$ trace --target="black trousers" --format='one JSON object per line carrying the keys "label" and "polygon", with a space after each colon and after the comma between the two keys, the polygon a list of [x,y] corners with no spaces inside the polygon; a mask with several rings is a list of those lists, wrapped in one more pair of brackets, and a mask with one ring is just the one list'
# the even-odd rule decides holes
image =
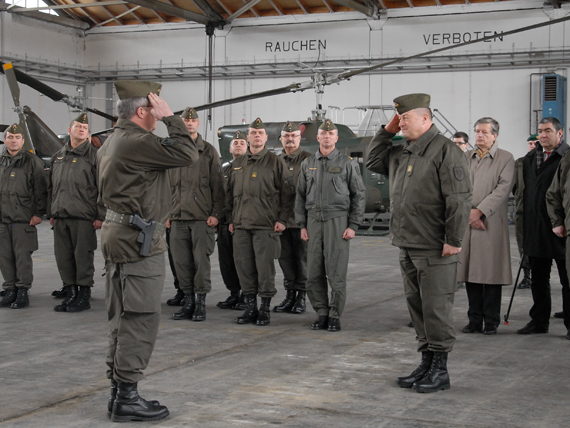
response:
{"label": "black trousers", "polygon": [[284,276],[284,286],[285,290],[306,291],[307,271],[307,243],[301,239],[299,228],[287,228],[280,237],[281,249],[281,255],[278,260]]}
{"label": "black trousers", "polygon": [[[530,309],[529,314],[534,323],[541,328],[548,329],[551,311],[551,299],[550,276],[553,259],[548,258],[530,257],[532,281],[531,287],[534,305]],[[568,276],[564,259],[554,259],[557,266],[562,287],[562,291],[564,318],[564,322],[567,329],[570,328],[570,292]]]}
{"label": "black trousers", "polygon": [[500,323],[500,311],[502,291],[502,285],[493,285],[466,282],[466,288],[469,304],[468,314],[469,322],[480,325],[484,324],[493,326],[498,327]]}
{"label": "black trousers", "polygon": [[235,265],[233,251],[233,238],[229,230],[229,224],[218,224],[218,235],[217,242],[219,266],[224,283],[227,289],[231,292],[239,292],[241,288],[239,279]]}
{"label": "black trousers", "polygon": [[168,247],[168,257],[170,266],[174,279],[174,286],[176,290],[180,290],[179,282],[176,273],[170,245],[170,236],[171,228],[167,228],[166,231],[166,240]]}

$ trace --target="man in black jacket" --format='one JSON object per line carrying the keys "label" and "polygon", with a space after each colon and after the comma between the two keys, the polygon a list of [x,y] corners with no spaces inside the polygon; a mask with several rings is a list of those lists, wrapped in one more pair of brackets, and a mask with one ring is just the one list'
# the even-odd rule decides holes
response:
{"label": "man in black jacket", "polygon": [[520,334],[535,334],[548,332],[551,309],[550,276],[552,261],[556,262],[560,279],[563,289],[567,289],[569,285],[565,263],[565,239],[557,236],[552,232],[552,228],[546,205],[546,194],[562,157],[570,147],[562,140],[563,132],[561,123],[555,117],[546,117],[541,120],[538,127],[539,145],[525,156],[523,163],[523,177],[524,181],[523,202],[524,217],[523,234],[523,244],[524,254],[529,256],[532,281],[531,287],[534,303],[529,313],[531,320],[526,326],[516,332]]}

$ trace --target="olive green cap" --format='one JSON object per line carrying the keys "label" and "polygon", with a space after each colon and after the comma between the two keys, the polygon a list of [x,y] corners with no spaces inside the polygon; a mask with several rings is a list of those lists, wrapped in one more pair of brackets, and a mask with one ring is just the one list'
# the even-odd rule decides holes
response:
{"label": "olive green cap", "polygon": [[333,122],[329,119],[326,119],[319,127],[318,129],[327,131],[336,130],[337,128]]}
{"label": "olive green cap", "polygon": [[430,108],[430,101],[431,99],[430,95],[421,93],[416,93],[412,94],[409,94],[397,97],[393,101],[396,109],[399,114],[402,114],[408,111],[419,108]]}
{"label": "olive green cap", "polygon": [[299,129],[297,125],[296,124],[289,121],[287,122],[286,122],[282,129],[282,132],[292,132],[299,131]]}
{"label": "olive green cap", "polygon": [[187,106],[181,115],[181,118],[184,119],[199,119],[198,114],[194,108],[188,107]]}
{"label": "olive green cap", "polygon": [[12,134],[24,134],[24,131],[20,125],[16,123],[15,123],[11,125],[6,129],[6,132],[8,132]]}
{"label": "olive green cap", "polygon": [[232,138],[232,140],[242,139],[243,140],[247,140],[246,135],[240,130],[238,130],[234,135]]}
{"label": "olive green cap", "polygon": [[122,80],[114,82],[115,88],[120,100],[131,98],[140,97],[148,97],[149,94],[152,93],[159,95],[162,85],[158,83],[150,81],[136,80]]}
{"label": "olive green cap", "polygon": [[539,134],[533,134],[528,137],[527,141],[534,141],[539,140],[538,135]]}
{"label": "olive green cap", "polygon": [[73,121],[78,122],[84,124],[89,124],[87,114],[83,112],[79,116],[74,119],[73,120]]}
{"label": "olive green cap", "polygon": [[265,125],[261,120],[260,118],[256,118],[249,126],[249,128],[256,129],[266,129]]}

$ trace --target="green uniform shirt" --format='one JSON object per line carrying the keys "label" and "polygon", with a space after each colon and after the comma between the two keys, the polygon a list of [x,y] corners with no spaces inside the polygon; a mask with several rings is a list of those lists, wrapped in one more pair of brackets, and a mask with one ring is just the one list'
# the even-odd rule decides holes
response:
{"label": "green uniform shirt", "polygon": [[[168,219],[172,206],[172,201],[167,169],[185,166],[198,160],[198,151],[179,115],[162,118],[167,128],[169,137],[161,138],[145,130],[127,119],[119,119],[112,134],[98,151],[99,165],[99,202],[107,208],[119,213],[128,215],[137,214],[147,221],[153,220],[163,224]],[[139,231],[134,228],[105,220],[101,236],[102,251],[106,260],[115,263],[132,263],[144,259],[139,253],[141,245],[136,241]],[[149,256],[157,255],[167,250],[167,246],[163,237],[155,234],[152,243]]]}

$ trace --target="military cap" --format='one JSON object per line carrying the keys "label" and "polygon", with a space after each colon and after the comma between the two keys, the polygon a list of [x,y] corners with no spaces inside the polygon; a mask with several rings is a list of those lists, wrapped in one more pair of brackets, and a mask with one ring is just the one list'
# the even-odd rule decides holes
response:
{"label": "military cap", "polygon": [[7,128],[5,132],[8,132],[12,134],[24,134],[24,130],[23,129],[18,123],[14,123]]}
{"label": "military cap", "polygon": [[241,131],[239,130],[233,135],[232,140],[235,140],[240,139],[245,140],[247,139],[245,134]]}
{"label": "military cap", "polygon": [[289,121],[283,126],[282,131],[283,132],[292,132],[299,131],[299,129],[297,125],[296,124]]}
{"label": "military cap", "polygon": [[181,115],[181,118],[184,119],[199,119],[198,114],[194,108],[188,107],[187,106]]}
{"label": "military cap", "polygon": [[83,112],[79,116],[74,119],[73,120],[73,121],[78,122],[84,124],[89,124],[87,114]]}
{"label": "military cap", "polygon": [[252,122],[249,126],[249,128],[256,129],[266,129],[265,124],[260,120],[262,119],[258,118]]}
{"label": "military cap", "polygon": [[538,135],[539,134],[533,134],[528,137],[527,141],[534,141],[539,140]]}
{"label": "military cap", "polygon": [[431,99],[430,95],[426,94],[418,93],[413,94],[409,94],[397,97],[393,101],[396,109],[399,114],[402,114],[408,111],[419,108],[429,108]]}
{"label": "military cap", "polygon": [[116,81],[114,85],[120,100],[131,98],[140,97],[147,97],[151,93],[155,93],[159,96],[162,85],[158,83],[150,81],[136,80],[124,80],[120,81]]}
{"label": "military cap", "polygon": [[326,119],[319,127],[320,130],[330,131],[334,130],[338,129],[337,128],[333,122],[329,119]]}

